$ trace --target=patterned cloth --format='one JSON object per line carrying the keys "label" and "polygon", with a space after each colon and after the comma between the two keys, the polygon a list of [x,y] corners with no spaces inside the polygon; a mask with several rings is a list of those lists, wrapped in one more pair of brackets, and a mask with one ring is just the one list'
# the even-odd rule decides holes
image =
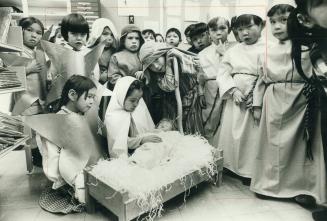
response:
{"label": "patterned cloth", "polygon": [[68,185],[67,185],[55,190],[50,187],[52,186],[47,186],[41,194],[39,201],[39,204],[41,208],[49,212],[54,213],[58,213],[67,214],[77,212],[84,212],[85,208],[84,204],[79,203],[74,197],[74,192],[73,188]]}

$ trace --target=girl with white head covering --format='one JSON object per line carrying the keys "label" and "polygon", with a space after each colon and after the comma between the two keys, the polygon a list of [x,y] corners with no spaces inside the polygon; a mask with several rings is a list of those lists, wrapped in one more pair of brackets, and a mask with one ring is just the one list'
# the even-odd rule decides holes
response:
{"label": "girl with white head covering", "polygon": [[109,153],[111,158],[128,157],[128,149],[135,149],[145,143],[150,142],[157,143],[162,141],[157,135],[150,135],[142,136],[143,133],[156,129],[148,110],[142,98],[143,93],[140,81],[135,78],[130,76],[126,76],[117,80],[105,117],[105,122],[107,129],[107,133]]}
{"label": "girl with white head covering", "polygon": [[108,79],[108,75],[107,71],[109,66],[109,62],[112,54],[115,53],[118,47],[118,35],[116,29],[114,25],[109,19],[105,18],[99,18],[93,23],[92,28],[88,42],[88,48],[92,48],[99,44],[99,43],[103,41],[107,41],[105,48],[103,52],[98,61],[100,70],[100,77],[99,81],[104,84]]}

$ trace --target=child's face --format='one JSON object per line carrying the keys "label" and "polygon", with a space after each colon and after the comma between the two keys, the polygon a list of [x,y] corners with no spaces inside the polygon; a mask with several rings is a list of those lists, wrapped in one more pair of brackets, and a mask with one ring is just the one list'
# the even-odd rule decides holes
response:
{"label": "child's face", "polygon": [[173,47],[177,47],[179,44],[180,40],[178,35],[176,34],[178,33],[173,32],[169,32],[166,37],[166,43],[169,45]]}
{"label": "child's face", "polygon": [[270,18],[271,27],[272,35],[278,39],[280,41],[284,41],[288,39],[287,24],[287,20],[290,13],[288,12],[281,14],[276,14],[271,17]]}
{"label": "child's face", "polygon": [[308,9],[308,14],[312,20],[316,25],[318,25],[323,28],[327,28],[327,0],[323,0],[320,4],[316,6],[312,6],[312,7]]}
{"label": "child's face", "polygon": [[127,97],[126,98],[124,102],[124,107],[125,111],[129,112],[133,112],[136,108],[138,104],[140,99],[142,98],[143,92],[142,90],[136,89]]}
{"label": "child's face", "polygon": [[124,44],[126,49],[129,51],[133,52],[137,52],[139,50],[140,44],[140,37],[138,33],[136,32],[130,32],[132,33],[128,33],[125,39],[125,44]]}
{"label": "child's face", "polygon": [[192,37],[191,40],[195,48],[200,51],[206,47],[210,44],[208,34],[207,32],[204,32],[202,33]]}
{"label": "child's face", "polygon": [[76,50],[79,51],[86,43],[87,39],[87,35],[88,34],[84,33],[71,32],[69,30],[68,35],[68,44]]}
{"label": "child's face", "polygon": [[218,44],[220,40],[221,41],[224,42],[227,40],[228,32],[228,27],[226,23],[226,20],[222,19],[219,19],[217,22],[217,29],[215,29],[209,28],[209,33],[210,37],[215,44]]}
{"label": "child's face", "polygon": [[109,27],[105,27],[103,31],[101,36],[100,37],[100,42],[104,41],[108,42],[106,44],[106,47],[110,47],[113,43],[114,39],[113,34],[110,29]]}
{"label": "child's face", "polygon": [[173,126],[172,123],[166,120],[161,120],[163,121],[160,121],[157,127],[157,129],[167,132],[165,131],[171,131],[173,130]]}
{"label": "child's face", "polygon": [[61,45],[65,45],[66,42],[65,41],[60,32],[58,32],[55,37],[55,43]]}
{"label": "child's face", "polygon": [[157,35],[156,37],[156,41],[161,43],[164,42],[163,36],[162,38],[160,35]]}
{"label": "child's face", "polygon": [[252,19],[251,22],[248,26],[242,26],[237,28],[237,31],[240,38],[245,44],[250,45],[255,44],[261,36],[262,26],[255,25]]}
{"label": "child's face", "polygon": [[165,72],[165,67],[166,69],[165,64],[166,66],[165,58],[166,57],[162,56],[160,57],[153,62],[151,64],[149,67],[150,70],[154,72],[161,73]]}
{"label": "child's face", "polygon": [[35,23],[34,22],[31,26],[23,30],[23,39],[24,45],[32,49],[34,49],[37,44],[38,44],[42,37],[42,29],[39,24]]}
{"label": "child's face", "polygon": [[146,32],[143,36],[143,37],[146,42],[149,41],[155,41],[155,38],[152,33],[148,32]]}
{"label": "child's face", "polygon": [[93,88],[89,90],[87,95],[86,97],[86,92],[85,92],[80,96],[76,102],[76,108],[80,113],[84,113],[88,111],[91,107],[95,100],[96,96],[96,88]]}

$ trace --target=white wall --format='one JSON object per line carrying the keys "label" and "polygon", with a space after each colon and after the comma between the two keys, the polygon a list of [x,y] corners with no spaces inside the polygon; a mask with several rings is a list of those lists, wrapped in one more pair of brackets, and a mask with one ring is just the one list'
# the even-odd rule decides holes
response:
{"label": "white wall", "polygon": [[0,112],[7,113],[9,113],[10,96],[10,94],[0,94]]}

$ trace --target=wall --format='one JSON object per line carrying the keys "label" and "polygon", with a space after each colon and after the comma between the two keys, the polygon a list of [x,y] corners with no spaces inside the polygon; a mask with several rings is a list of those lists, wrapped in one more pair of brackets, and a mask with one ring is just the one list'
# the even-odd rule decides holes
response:
{"label": "wall", "polygon": [[[157,22],[159,27],[154,31],[164,34],[167,29],[173,26],[179,28],[182,33],[188,25],[201,21],[202,22],[208,22],[213,16],[221,16],[231,18],[235,12],[234,5],[265,5],[261,3],[267,0],[196,0],[148,0],[149,8],[149,16],[135,16],[135,24],[142,29],[148,27],[143,23],[148,23],[150,21]],[[111,19],[114,23],[119,32],[124,26],[128,24],[128,16],[118,16],[118,0],[101,0],[101,16]],[[185,21],[185,14],[188,12],[195,13],[199,12],[199,17],[194,16],[194,19]],[[179,13],[172,13],[170,8],[177,8],[180,6],[181,9]],[[199,6],[195,8],[192,4]],[[133,0],[127,0],[128,2]]]}
{"label": "wall", "polygon": [[[128,16],[118,16],[118,1],[116,0],[100,0],[101,6],[101,17],[107,18],[111,19],[116,26],[117,29],[119,33],[124,26],[128,24]],[[142,30],[144,28],[143,26],[144,22],[151,20],[151,21],[158,22],[161,27],[163,25],[161,24],[160,23],[160,4],[163,0],[149,0],[149,16],[135,16],[135,25],[139,26]],[[154,30],[157,31],[161,31],[159,30]]]}

